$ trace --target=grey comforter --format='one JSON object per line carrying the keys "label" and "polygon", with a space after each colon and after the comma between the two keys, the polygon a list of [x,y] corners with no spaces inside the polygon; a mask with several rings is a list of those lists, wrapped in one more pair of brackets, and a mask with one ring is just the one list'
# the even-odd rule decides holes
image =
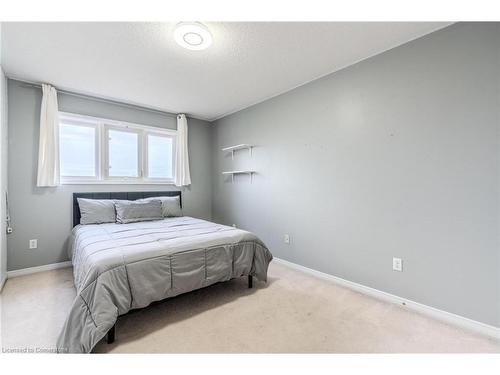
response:
{"label": "grey comforter", "polygon": [[263,281],[267,281],[267,269],[273,255],[253,233],[189,217],[180,217],[156,221],[125,224],[78,225],[73,229],[69,249],[73,265],[74,281],[77,294],[56,345],[60,352],[89,352],[116,322],[118,316],[126,313],[132,309],[145,307],[152,302],[244,275],[252,275]]}

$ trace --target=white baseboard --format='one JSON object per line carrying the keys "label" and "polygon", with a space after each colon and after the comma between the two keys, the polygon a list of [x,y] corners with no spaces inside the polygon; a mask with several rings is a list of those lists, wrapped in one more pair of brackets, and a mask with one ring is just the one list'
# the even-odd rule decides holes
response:
{"label": "white baseboard", "polygon": [[0,292],[2,291],[4,286],[7,279],[7,275],[5,275],[1,278],[0,283]]}
{"label": "white baseboard", "polygon": [[330,281],[348,288],[384,301],[401,305],[409,309],[420,313],[441,321],[485,335],[500,340],[500,328],[489,325],[461,316],[441,310],[416,302],[388,293],[372,288],[306,267],[275,257],[274,260],[278,263],[322,279]]}
{"label": "white baseboard", "polygon": [[71,261],[66,261],[64,262],[56,263],[35,267],[33,267],[21,269],[10,271],[7,272],[7,278],[11,278],[21,276],[37,273],[52,270],[69,267],[73,266],[72,265]]}

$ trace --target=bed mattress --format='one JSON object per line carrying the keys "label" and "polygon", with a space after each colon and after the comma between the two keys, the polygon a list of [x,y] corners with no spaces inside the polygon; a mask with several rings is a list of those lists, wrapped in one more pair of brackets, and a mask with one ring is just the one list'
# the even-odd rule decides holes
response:
{"label": "bed mattress", "polygon": [[60,352],[81,353],[89,352],[116,322],[117,317],[133,309],[145,307],[151,303],[226,280],[251,274],[260,281],[267,281],[267,271],[272,255],[260,239],[250,232],[189,217],[178,217],[155,221],[123,224],[77,225],[72,232],[69,245],[69,251],[73,265],[74,281],[77,294],[56,344]]}

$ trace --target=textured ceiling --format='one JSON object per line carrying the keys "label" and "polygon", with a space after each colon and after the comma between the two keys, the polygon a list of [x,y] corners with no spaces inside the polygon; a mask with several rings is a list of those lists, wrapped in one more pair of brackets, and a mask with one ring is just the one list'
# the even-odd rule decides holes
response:
{"label": "textured ceiling", "polygon": [[443,27],[446,23],[267,23],[216,23],[206,22],[215,39],[213,45],[205,51],[189,51],[178,46],[173,39],[174,23],[2,23],[2,64],[7,76],[26,80],[51,83],[60,88],[178,113],[182,112],[198,118],[213,120],[264,100],[334,71]]}

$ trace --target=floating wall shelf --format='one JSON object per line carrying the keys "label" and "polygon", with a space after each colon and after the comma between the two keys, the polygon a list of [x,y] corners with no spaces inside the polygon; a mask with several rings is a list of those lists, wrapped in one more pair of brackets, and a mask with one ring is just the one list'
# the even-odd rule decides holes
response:
{"label": "floating wall shelf", "polygon": [[247,170],[238,170],[236,171],[226,171],[221,173],[224,175],[231,175],[232,181],[233,183],[234,181],[234,175],[241,174],[248,174],[250,177],[250,182],[252,182],[254,172],[255,173],[256,173],[255,171]]}
{"label": "floating wall shelf", "polygon": [[227,147],[220,149],[224,152],[231,152],[231,155],[233,159],[234,157],[234,152],[240,150],[244,149],[248,149],[249,151],[249,155],[252,156],[252,151],[253,145],[245,144],[238,144],[240,145],[236,145]]}

